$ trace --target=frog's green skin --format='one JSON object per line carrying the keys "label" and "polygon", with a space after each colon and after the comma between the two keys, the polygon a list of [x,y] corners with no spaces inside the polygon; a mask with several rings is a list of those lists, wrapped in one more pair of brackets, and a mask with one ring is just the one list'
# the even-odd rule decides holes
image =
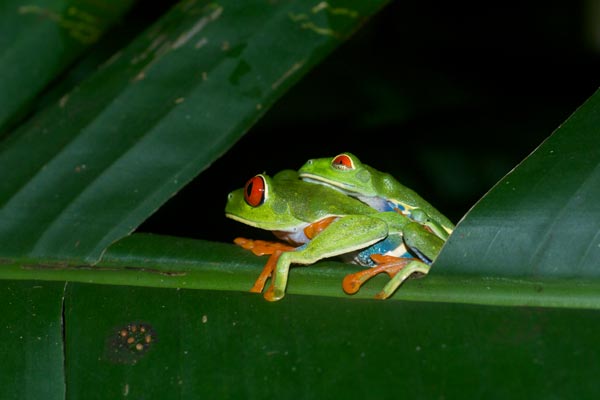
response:
{"label": "frog's green skin", "polygon": [[[284,296],[290,264],[311,264],[321,259],[350,253],[382,246],[392,254],[407,257],[405,246],[434,261],[444,242],[417,223],[396,212],[380,212],[359,201],[325,185],[317,185],[300,180],[296,171],[285,170],[271,178],[263,173],[251,179],[245,188],[236,190],[229,194],[225,212],[227,217],[255,227],[272,231],[279,237],[292,243],[303,244],[294,251],[281,253],[274,270],[271,286],[264,295],[267,300],[279,300]],[[392,294],[405,279],[414,272],[428,273],[430,267],[426,262],[413,261],[395,275],[384,289],[384,298]],[[304,227],[329,217],[338,218],[311,240],[304,233]],[[260,201],[252,200],[255,204],[250,206],[248,196],[257,189],[248,184],[257,178],[264,183],[263,197]],[[379,248],[376,253],[381,254]]]}
{"label": "frog's green skin", "polygon": [[396,209],[411,219],[428,227],[439,237],[445,241],[452,232],[455,226],[451,221],[415,192],[401,184],[389,174],[381,172],[360,162],[358,158],[350,153],[341,153],[337,157],[313,159],[307,161],[298,171],[301,178],[306,181],[328,185],[337,189],[350,196],[354,197],[380,211],[387,211]]}

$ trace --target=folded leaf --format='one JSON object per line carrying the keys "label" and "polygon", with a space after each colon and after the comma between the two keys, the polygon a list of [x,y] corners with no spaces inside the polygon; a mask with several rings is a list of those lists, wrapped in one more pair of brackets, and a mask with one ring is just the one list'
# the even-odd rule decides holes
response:
{"label": "folded leaf", "polygon": [[229,1],[206,4],[183,1],[131,44],[106,62],[99,71],[49,109],[41,113],[3,142],[0,148],[0,171],[11,171],[0,182],[0,257],[96,262],[108,245],[131,232],[156,209],[224,152],[301,76],[360,26],[384,1],[354,1],[338,7],[325,2],[312,5],[300,2]]}
{"label": "folded leaf", "polygon": [[99,3],[77,0],[45,0],[28,3],[21,0],[3,0],[0,6],[0,75],[1,79],[0,102],[0,134],[28,111],[28,104],[53,80],[100,38],[102,34],[131,8],[135,0],[105,2]]}
{"label": "folded leaf", "polygon": [[525,160],[499,182],[467,215],[450,238],[436,262],[433,273],[448,274],[456,273],[495,276],[586,278],[600,278],[600,91],[598,91]]}

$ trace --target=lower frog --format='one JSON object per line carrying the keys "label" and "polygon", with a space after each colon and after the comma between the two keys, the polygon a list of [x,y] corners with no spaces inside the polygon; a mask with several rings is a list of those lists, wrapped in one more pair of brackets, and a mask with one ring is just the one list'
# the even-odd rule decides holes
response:
{"label": "lower frog", "polygon": [[400,183],[389,174],[381,172],[363,163],[354,155],[350,153],[342,153],[332,158],[309,159],[299,170],[300,177],[304,180],[333,187],[350,196],[354,197],[380,211],[396,210],[427,227],[439,237],[445,241],[452,232],[455,226],[451,221],[415,192]]}
{"label": "lower frog", "polygon": [[284,170],[272,178],[264,174],[256,175],[247,182],[244,188],[233,191],[229,194],[225,212],[228,217],[251,226],[270,231],[289,244],[237,238],[236,243],[258,255],[271,254],[268,262],[251,290],[261,293],[267,280],[271,276],[271,284],[264,294],[266,300],[275,301],[284,297],[290,264],[311,264],[325,258],[345,255],[351,257],[351,262],[371,267],[347,276],[342,283],[346,293],[355,293],[368,279],[384,271],[392,278],[376,297],[386,299],[413,273],[427,274],[431,264],[441,249],[444,242],[421,225],[394,211],[380,212],[357,200],[331,188],[302,181],[294,170]]}

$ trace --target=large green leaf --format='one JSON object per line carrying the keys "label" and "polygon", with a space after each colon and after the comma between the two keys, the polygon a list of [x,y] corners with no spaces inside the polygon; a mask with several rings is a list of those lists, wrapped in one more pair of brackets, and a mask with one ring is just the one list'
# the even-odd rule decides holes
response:
{"label": "large green leaf", "polygon": [[225,1],[205,4],[183,2],[162,18],[144,34],[105,63],[99,71],[52,107],[38,115],[3,142],[0,148],[0,171],[12,171],[0,183],[0,239],[2,256],[96,262],[107,245],[129,233],[171,196],[218,157],[250,127],[290,85],[339,44],[385,2],[347,2],[342,9],[328,4],[282,3]]}
{"label": "large green leaf", "polygon": [[[234,291],[248,291],[260,273],[266,260],[230,244],[154,235],[134,234],[118,242],[107,250],[101,262],[94,266],[29,263],[5,263],[0,270],[0,277],[12,279],[34,279],[165,288],[180,288]],[[469,303],[475,304],[600,309],[600,282],[587,279],[560,280],[548,278],[512,278],[499,276],[447,274],[437,266],[425,279],[408,280],[389,301],[400,300]],[[372,299],[388,280],[383,274],[371,280],[356,294],[351,297],[343,292],[341,282],[345,275],[357,271],[358,266],[332,261],[328,261],[302,268],[292,268],[287,293],[362,299]]]}
{"label": "large green leaf", "polygon": [[435,268],[442,273],[455,273],[502,277],[506,276],[538,278],[549,277],[597,279],[600,275],[600,172],[600,90],[592,96],[532,154],[495,186],[468,214],[451,237]]}
{"label": "large green leaf", "polygon": [[[553,242],[553,232],[539,231],[539,225],[527,221],[552,220],[557,216],[568,222],[572,212],[578,223],[577,229],[572,227],[571,235],[595,238],[597,228],[594,222],[598,211],[592,196],[583,200],[581,195],[586,190],[595,190],[592,173],[591,179],[584,180],[585,185],[561,185],[560,197],[555,189],[541,184],[530,186],[528,200],[532,204],[546,201],[547,193],[555,193],[554,200],[562,198],[562,204],[550,203],[553,207],[535,207],[517,197],[502,197],[515,192],[502,182],[484,198],[460,224],[425,280],[406,283],[394,298],[506,305],[525,305],[596,308],[600,307],[599,282],[594,279],[598,262],[597,242],[586,242],[583,249],[575,245],[563,247],[563,241]],[[87,282],[165,287],[183,287],[208,289],[247,290],[263,262],[230,245],[153,236],[136,235],[110,247],[102,261],[91,269],[75,265],[52,266],[12,261],[1,270],[2,276],[9,278],[31,279],[38,278]],[[573,143],[584,143],[593,149],[598,137],[595,132],[598,93],[583,106],[532,155],[504,180],[515,182],[521,175],[529,173],[551,186],[566,174],[575,179],[578,164],[584,165],[583,172],[594,171],[588,165],[600,162],[594,152],[582,161],[569,151]],[[345,296],[339,285],[343,276],[357,267],[324,262],[323,268],[296,269],[292,273],[289,293],[297,293]],[[560,251],[568,255],[564,258],[588,260],[589,269],[579,270],[568,263],[559,264],[551,256],[532,261],[531,253],[517,250],[526,246],[518,242],[510,244],[498,239],[495,247],[488,245],[485,238],[494,238],[504,229],[512,232],[518,215],[523,222],[513,236],[535,242],[539,233],[549,251]],[[360,293],[358,297],[371,296],[375,287],[381,287],[381,277]],[[555,180],[545,170],[549,164],[559,166]],[[485,215],[493,224],[485,224],[470,216]],[[575,208],[567,206],[574,198],[581,204]],[[504,209],[503,218],[493,217],[498,209]],[[543,225],[548,229],[554,229],[555,223]],[[557,280],[557,276],[573,278],[566,280]],[[563,153],[564,157],[557,159],[555,153]],[[536,274],[530,272],[540,265]],[[581,220],[580,215],[588,216],[586,220]],[[551,153],[546,146],[554,146]],[[575,135],[575,141],[567,140]],[[556,208],[564,210],[556,214]]]}
{"label": "large green leaf", "polygon": [[64,354],[62,310],[65,282],[17,281],[3,280],[0,292],[0,302],[3,306],[2,311],[2,330],[0,344],[0,351],[2,355],[2,363],[0,377],[0,398],[5,399],[64,399],[65,390],[64,379]]}
{"label": "large green leaf", "polygon": [[[595,349],[600,322],[596,311],[581,310],[486,307],[468,305],[362,300],[347,301],[315,296],[290,296],[279,303],[267,303],[258,296],[246,293],[189,290],[171,291],[155,289],[75,284],[68,288],[66,300],[67,390],[69,398],[101,399],[118,397],[175,399],[218,398],[395,398],[402,396],[417,398],[570,398],[574,392],[581,398],[594,398],[600,394],[596,379],[600,369],[600,360]],[[135,334],[143,327],[146,331],[144,335]]]}
{"label": "large green leaf", "polygon": [[0,133],[28,111],[28,104],[54,79],[92,44],[97,41],[106,30],[117,21],[131,8],[134,0],[103,2],[103,4],[79,0],[47,0],[32,2],[20,0],[3,0],[0,4],[0,75],[2,82],[0,93]]}
{"label": "large green leaf", "polygon": [[[6,325],[3,352],[9,355],[1,374],[6,397],[104,398],[293,397],[472,397],[597,397],[600,362],[595,351],[600,291],[591,266],[598,258],[589,239],[598,213],[593,201],[578,202],[577,193],[592,193],[597,159],[597,95],[593,97],[507,180],[525,197],[513,196],[510,184],[500,184],[461,223],[427,278],[407,281],[390,302],[369,300],[388,279],[382,275],[369,282],[355,297],[345,296],[340,287],[341,278],[358,267],[329,261],[291,270],[288,296],[279,303],[266,303],[260,295],[246,293],[265,261],[229,244],[151,235],[126,235],[162,202],[230,146],[300,76],[341,41],[338,36],[351,32],[379,4],[331,5],[327,3],[303,4],[223,3],[204,5],[186,1],[51,109],[41,113],[1,145],[0,171],[11,171],[0,180],[0,277],[26,281],[6,281],[3,300]],[[572,246],[554,239],[554,227],[582,215],[582,241]],[[545,251],[564,251],[561,257],[581,257],[574,272],[545,258]],[[572,138],[589,146],[589,164],[579,163]],[[515,256],[507,273],[500,260]],[[511,179],[524,173],[533,185]],[[545,151],[554,156],[561,169],[546,160]],[[527,241],[503,235],[507,228]],[[552,180],[562,183],[553,191],[548,188]],[[558,203],[538,199],[551,195]],[[579,234],[571,224],[566,233]],[[530,267],[540,259],[540,269]]]}

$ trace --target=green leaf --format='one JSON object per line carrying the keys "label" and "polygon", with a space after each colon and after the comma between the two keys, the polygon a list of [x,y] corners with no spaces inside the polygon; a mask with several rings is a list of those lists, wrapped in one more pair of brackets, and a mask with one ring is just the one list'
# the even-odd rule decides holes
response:
{"label": "green leaf", "polygon": [[64,282],[16,281],[3,280],[0,292],[0,304],[2,304],[2,331],[0,343],[0,351],[2,355],[2,373],[0,373],[0,398],[5,399],[63,399],[65,394],[62,314]]}
{"label": "green leaf", "polygon": [[[400,395],[416,398],[510,398],[516,395],[525,398],[570,398],[574,392],[581,397],[594,398],[600,395],[600,388],[596,383],[600,368],[595,351],[599,325],[598,312],[588,310],[512,308],[417,302],[386,302],[370,300],[345,300],[314,296],[289,296],[278,303],[267,303],[258,296],[246,293],[193,290],[169,290],[74,284],[67,291],[66,304],[67,380],[67,397],[93,399],[125,397],[173,399],[188,398],[395,398]],[[135,334],[144,326],[146,335]]]}
{"label": "green leaf", "polygon": [[444,274],[475,274],[479,276],[545,278],[578,278],[597,279],[600,275],[600,201],[600,137],[598,128],[600,124],[600,91],[597,91],[532,154],[495,186],[467,215],[453,234],[436,262],[435,271]]}
{"label": "green leaf", "polygon": [[[154,235],[134,234],[118,242],[107,250],[101,261],[94,266],[82,265],[27,263],[18,262],[4,263],[0,269],[0,279],[33,279],[164,288],[174,288],[203,289],[248,292],[266,262],[267,257],[257,257],[239,247],[222,243]],[[431,272],[426,278],[409,280],[387,301],[402,300],[437,302],[450,302],[486,305],[552,307],[599,309],[600,305],[600,281],[578,279],[560,280],[549,278],[513,278],[497,276],[470,276],[447,274],[438,269]],[[349,296],[342,291],[341,283],[345,275],[358,271],[362,267],[333,261],[325,261],[303,268],[299,266],[292,268],[286,293],[361,299],[372,299],[381,289],[389,278],[383,274],[372,279],[355,295]]]}
{"label": "green leaf", "polygon": [[102,34],[131,8],[134,0],[106,2],[102,4],[79,0],[45,0],[28,3],[21,0],[3,0],[0,6],[0,75],[2,79],[2,90],[0,90],[0,134],[19,118],[27,113],[29,103],[54,79],[95,42],[100,38]]}
{"label": "green leaf", "polygon": [[[507,179],[516,189],[501,183],[461,223],[427,278],[407,281],[390,302],[370,300],[388,278],[378,275],[354,297],[341,292],[341,278],[359,267],[329,261],[291,271],[287,297],[274,304],[246,291],[266,261],[232,245],[169,237],[128,233],[170,196],[232,145],[292,83],[336,46],[381,4],[377,2],[339,6],[324,2],[312,4],[226,3],[203,5],[185,1],[54,106],[36,116],[0,145],[0,171],[11,171],[0,180],[0,276],[4,279],[2,352],[6,360],[2,373],[2,398],[142,398],[387,397],[574,397],[597,398],[600,363],[595,353],[598,327],[599,287],[591,266],[597,259],[592,234],[598,211],[592,202],[597,164],[597,94]],[[568,235],[579,235],[570,216],[583,225],[580,240],[566,243],[553,235],[564,222]],[[573,274],[549,255],[563,251],[558,257],[578,256]],[[580,163],[574,141],[585,144],[589,164]],[[505,272],[503,262],[513,256]],[[543,161],[552,153],[555,162]]]}
{"label": "green leaf", "polygon": [[313,6],[301,3],[282,3],[225,1],[208,5],[184,2],[174,8],[144,34],[105,63],[99,71],[56,104],[38,115],[3,142],[0,148],[0,170],[12,172],[0,184],[0,253],[4,257],[96,263],[106,247],[131,232],[164,202],[223,153],[301,76],[347,37],[385,2],[349,2],[342,8],[323,3]]}

